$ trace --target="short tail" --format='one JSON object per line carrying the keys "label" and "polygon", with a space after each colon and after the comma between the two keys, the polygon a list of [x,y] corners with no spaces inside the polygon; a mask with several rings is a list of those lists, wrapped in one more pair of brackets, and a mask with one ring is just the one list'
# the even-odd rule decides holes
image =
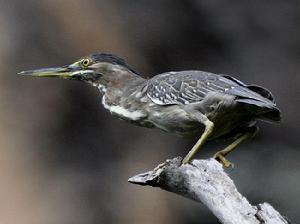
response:
{"label": "short tail", "polygon": [[246,86],[248,90],[255,93],[260,95],[260,97],[255,96],[247,98],[242,97],[236,100],[239,102],[244,103],[250,106],[251,104],[251,109],[258,118],[264,120],[276,122],[279,122],[281,119],[281,112],[277,107],[273,97],[270,91],[262,87],[253,85],[248,85],[250,86]]}
{"label": "short tail", "polygon": [[266,120],[276,122],[280,122],[281,120],[281,111],[276,107],[273,108],[273,109],[268,112],[267,112],[263,114],[262,114],[260,118],[263,120]]}
{"label": "short tail", "polygon": [[272,121],[275,122],[279,122],[281,119],[281,111],[277,108],[275,103],[269,102],[264,102],[253,99],[248,99],[245,98],[241,99],[237,99],[237,102],[243,103],[249,107],[249,111],[250,111],[258,118],[262,120]]}

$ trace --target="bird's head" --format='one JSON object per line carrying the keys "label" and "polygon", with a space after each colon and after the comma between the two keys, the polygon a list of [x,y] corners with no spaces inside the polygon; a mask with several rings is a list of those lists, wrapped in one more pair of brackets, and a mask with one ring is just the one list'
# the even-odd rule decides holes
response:
{"label": "bird's head", "polygon": [[122,59],[117,56],[111,54],[101,53],[95,53],[84,57],[80,59],[69,65],[66,65],[61,67],[45,68],[33,70],[23,71],[18,74],[22,75],[26,75],[40,77],[55,77],[74,80],[78,80],[86,82],[93,85],[93,86],[105,88],[113,85],[117,85],[128,80],[133,77],[137,76],[137,73]]}

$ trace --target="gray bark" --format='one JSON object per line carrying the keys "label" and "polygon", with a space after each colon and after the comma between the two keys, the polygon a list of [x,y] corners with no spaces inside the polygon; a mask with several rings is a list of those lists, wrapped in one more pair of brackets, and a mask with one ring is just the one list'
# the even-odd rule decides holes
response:
{"label": "gray bark", "polygon": [[204,204],[217,218],[222,224],[258,224],[262,223],[267,224],[287,224],[291,222],[288,219],[275,210],[269,203],[263,203],[255,206],[250,204],[247,199],[238,192],[233,182],[223,169],[222,165],[214,159],[202,160],[193,160],[191,164],[181,165],[181,158],[179,157],[167,161],[154,169],[154,170],[131,177],[128,181],[131,183],[156,187],[178,194]]}

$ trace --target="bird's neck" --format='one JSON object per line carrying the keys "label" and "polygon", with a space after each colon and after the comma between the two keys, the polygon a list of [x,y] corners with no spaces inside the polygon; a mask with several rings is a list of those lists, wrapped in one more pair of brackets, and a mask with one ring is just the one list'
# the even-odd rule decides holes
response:
{"label": "bird's neck", "polygon": [[97,82],[93,83],[93,85],[98,87],[100,91],[104,93],[108,91],[112,91],[121,93],[128,91],[128,89],[133,88],[137,83],[141,83],[145,81],[145,79],[141,77],[132,71],[128,69],[121,66],[115,65],[113,66],[109,66],[105,67],[102,71],[99,72],[103,75],[102,76]]}
{"label": "bird's neck", "polygon": [[146,117],[146,112],[139,109],[140,98],[146,93],[144,92],[139,92],[143,89],[146,80],[137,75],[129,75],[125,77],[123,76],[121,80],[114,80],[104,87],[105,86],[98,85],[99,90],[103,93],[102,102],[104,108],[110,111],[114,115],[124,120],[132,122],[138,122]]}

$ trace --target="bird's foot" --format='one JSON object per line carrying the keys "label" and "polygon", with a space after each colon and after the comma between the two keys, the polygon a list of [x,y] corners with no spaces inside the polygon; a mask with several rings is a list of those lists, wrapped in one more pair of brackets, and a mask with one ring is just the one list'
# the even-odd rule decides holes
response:
{"label": "bird's foot", "polygon": [[190,158],[185,157],[182,161],[182,165],[188,164],[191,160]]}
{"label": "bird's foot", "polygon": [[162,162],[164,163],[160,163],[156,168],[155,167],[153,171],[155,172],[156,171],[164,167],[167,163],[168,162]]}
{"label": "bird's foot", "polygon": [[230,161],[226,159],[224,153],[221,151],[218,152],[213,156],[214,158],[215,159],[222,164],[224,164],[222,165],[226,168],[234,168],[234,164],[230,162]]}

